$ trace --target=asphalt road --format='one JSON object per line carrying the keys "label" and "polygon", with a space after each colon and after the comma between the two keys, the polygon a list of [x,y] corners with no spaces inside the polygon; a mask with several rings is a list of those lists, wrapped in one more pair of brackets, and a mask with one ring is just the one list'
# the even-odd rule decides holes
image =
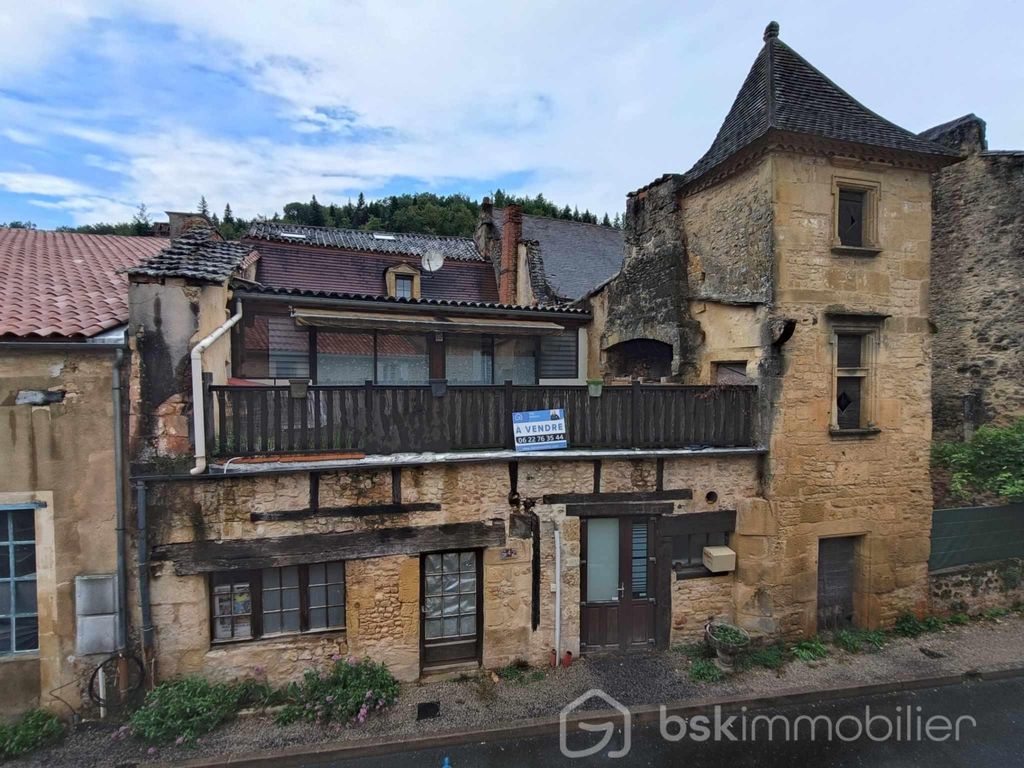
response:
{"label": "asphalt road", "polygon": [[[848,699],[814,705],[796,705],[747,713],[748,740],[743,741],[739,717],[714,741],[714,722],[708,723],[711,737],[701,743],[686,737],[672,744],[661,737],[658,725],[632,729],[630,753],[616,760],[607,754],[623,748],[623,736],[620,730],[599,754],[570,760],[560,753],[558,734],[507,742],[496,741],[323,764],[338,768],[440,768],[446,755],[452,768],[536,768],[554,766],[655,766],[729,768],[784,766],[788,768],[914,766],[968,766],[978,768],[1024,765],[1024,678],[1000,681],[974,682],[940,688]],[[581,749],[601,741],[601,733],[579,735],[588,740],[569,739],[569,747]],[[774,720],[769,740],[767,720],[752,722],[755,715],[784,715],[787,721]],[[952,725],[960,718],[975,718],[960,720],[959,741],[945,727],[945,721],[936,717],[946,717]],[[911,731],[923,734],[923,739],[906,740],[908,707]],[[873,739],[856,733],[864,728],[869,710]],[[816,739],[810,739],[811,720],[824,715],[830,720],[815,720]],[[882,739],[890,727],[895,734],[898,721],[900,738]],[[943,741],[927,739],[929,722],[934,737],[947,736]],[[725,711],[720,715],[724,724],[733,712]],[[784,738],[788,726],[791,738]],[[737,740],[727,740],[730,732]]]}

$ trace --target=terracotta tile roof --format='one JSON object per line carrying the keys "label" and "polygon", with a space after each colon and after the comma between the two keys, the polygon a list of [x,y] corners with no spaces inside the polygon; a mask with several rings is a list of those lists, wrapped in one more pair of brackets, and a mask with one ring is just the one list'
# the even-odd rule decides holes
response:
{"label": "terracotta tile roof", "polygon": [[128,281],[119,271],[138,265],[168,245],[168,240],[159,238],[96,235],[34,230],[0,228],[0,337],[51,338],[86,338],[128,322]]}
{"label": "terracotta tile roof", "polygon": [[186,231],[145,262],[128,270],[128,274],[152,277],[178,277],[203,282],[222,283],[258,259],[253,246],[233,241],[224,241],[211,227],[196,227]]}

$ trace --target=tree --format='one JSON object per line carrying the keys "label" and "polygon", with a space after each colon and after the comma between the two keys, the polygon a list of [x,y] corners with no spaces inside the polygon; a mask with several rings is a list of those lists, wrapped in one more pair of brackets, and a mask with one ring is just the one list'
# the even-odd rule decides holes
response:
{"label": "tree", "polygon": [[969,443],[942,443],[935,446],[932,452],[938,463],[952,471],[950,488],[955,495],[966,498],[971,490],[991,493],[1016,501],[1024,500],[1024,417],[1008,427],[982,426],[974,432]]}
{"label": "tree", "polygon": [[232,210],[229,202],[225,207],[223,215],[223,223],[229,225],[234,223],[234,219]]}
{"label": "tree", "polygon": [[198,209],[200,214],[205,216],[209,216],[210,211],[205,195],[202,195],[200,199]]}
{"label": "tree", "polygon": [[35,223],[30,221],[13,220],[7,223],[0,223],[0,227],[5,227],[13,229],[25,229],[34,230],[37,228]]}
{"label": "tree", "polygon": [[357,227],[361,227],[367,222],[369,215],[366,210],[366,204],[364,194],[360,191],[357,201],[353,217],[353,224]]}
{"label": "tree", "polygon": [[151,221],[145,203],[140,203],[138,208],[132,219],[132,226],[133,234],[139,236],[145,236],[151,234],[152,228]]}
{"label": "tree", "polygon": [[326,223],[325,215],[322,207],[317,200],[315,195],[313,195],[309,204],[308,219],[307,224],[314,226],[324,226]]}
{"label": "tree", "polygon": [[611,221],[607,212],[606,212],[602,218],[601,225],[607,227],[611,227],[612,225]]}

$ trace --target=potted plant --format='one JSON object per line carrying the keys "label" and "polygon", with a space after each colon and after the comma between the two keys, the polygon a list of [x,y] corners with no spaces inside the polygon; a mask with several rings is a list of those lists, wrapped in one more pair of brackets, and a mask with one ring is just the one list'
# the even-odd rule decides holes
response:
{"label": "potted plant", "polygon": [[603,379],[587,379],[588,393],[590,397],[600,397],[603,389]]}
{"label": "potted plant", "polygon": [[706,626],[705,633],[707,642],[716,651],[716,664],[724,671],[729,672],[733,671],[736,655],[750,643],[750,635],[742,628],[723,622],[717,622],[712,619]]}

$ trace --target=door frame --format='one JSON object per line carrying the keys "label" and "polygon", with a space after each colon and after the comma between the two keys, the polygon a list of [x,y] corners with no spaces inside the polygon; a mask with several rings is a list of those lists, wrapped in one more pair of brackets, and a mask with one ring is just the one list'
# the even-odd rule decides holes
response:
{"label": "door frame", "polygon": [[[644,514],[620,515],[593,515],[580,517],[580,644],[581,654],[601,653],[627,653],[654,649],[658,644],[660,622],[659,607],[662,601],[659,573],[660,560],[658,550],[659,516]],[[622,588],[618,602],[619,637],[618,648],[607,646],[587,648],[585,639],[586,631],[585,610],[587,606],[587,571],[589,566],[587,557],[588,521],[594,518],[604,519],[613,518],[619,523],[618,562],[620,581]],[[648,527],[647,536],[647,602],[651,604],[650,633],[643,646],[632,644],[629,640],[630,629],[620,621],[631,610],[623,610],[626,595],[630,595],[629,599],[632,603],[632,522],[645,521]]]}
{"label": "door frame", "polygon": [[[484,613],[483,596],[484,548],[478,547],[424,551],[419,553],[419,589],[418,612],[419,655],[420,674],[453,665],[475,663],[482,667],[483,649],[483,619]],[[476,636],[474,657],[430,665],[426,664],[425,653],[426,644],[425,631],[425,601],[426,597],[425,582],[426,575],[425,560],[428,555],[473,552],[476,558]]]}

